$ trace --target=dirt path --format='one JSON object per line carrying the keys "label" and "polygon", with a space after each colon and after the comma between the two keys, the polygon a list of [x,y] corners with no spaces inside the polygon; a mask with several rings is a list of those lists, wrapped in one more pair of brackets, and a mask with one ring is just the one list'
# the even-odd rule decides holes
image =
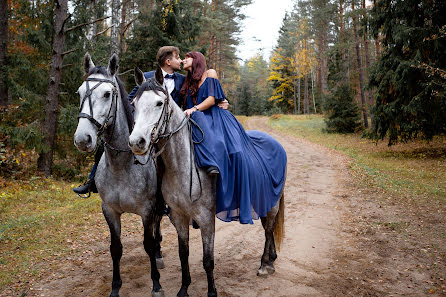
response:
{"label": "dirt path", "polygon": [[[255,276],[263,249],[263,230],[259,221],[252,226],[217,221],[217,227],[215,245],[215,278],[219,296],[260,296],[264,297],[295,296],[389,296],[379,289],[385,285],[378,283],[378,275],[368,275],[368,280],[362,280],[361,275],[364,263],[373,266],[376,255],[367,256],[367,251],[359,251],[353,233],[345,232],[346,217],[349,207],[345,198],[346,164],[339,156],[319,147],[271,130],[266,124],[266,118],[255,118],[249,120],[246,128],[266,131],[279,141],[288,153],[288,174],[285,194],[286,208],[286,236],[276,263],[276,273],[265,279]],[[58,270],[51,273],[43,280],[33,285],[33,289],[28,296],[108,296],[111,284],[111,259],[108,252],[108,242],[104,240],[88,250],[80,257],[72,260]],[[124,253],[121,264],[123,282],[121,297],[150,296],[151,284],[149,273],[149,260],[142,247],[142,233],[126,231],[126,221],[123,223],[123,239]],[[161,272],[161,282],[167,296],[175,296],[181,282],[180,264],[177,251],[177,239],[175,229],[165,217],[162,222],[163,238],[162,246],[166,267]],[[192,283],[189,289],[190,296],[206,296],[207,286],[205,273],[202,267],[201,241],[199,231],[191,228],[190,247],[190,263]],[[380,269],[374,268],[363,271],[374,273]],[[356,229],[350,225],[349,230]]]}

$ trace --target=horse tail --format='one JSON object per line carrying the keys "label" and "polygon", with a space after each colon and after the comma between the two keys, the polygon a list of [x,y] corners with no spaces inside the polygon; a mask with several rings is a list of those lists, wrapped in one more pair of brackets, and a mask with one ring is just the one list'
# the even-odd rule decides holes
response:
{"label": "horse tail", "polygon": [[284,210],[285,206],[284,199],[284,190],[282,190],[282,192],[279,203],[279,209],[275,219],[274,228],[274,232],[273,230],[274,235],[274,239],[277,250],[280,251],[281,244],[285,234],[284,217]]}

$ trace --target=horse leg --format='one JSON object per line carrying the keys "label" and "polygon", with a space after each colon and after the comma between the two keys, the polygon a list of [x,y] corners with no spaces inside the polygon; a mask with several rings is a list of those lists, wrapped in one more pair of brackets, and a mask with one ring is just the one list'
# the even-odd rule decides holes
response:
{"label": "horse leg", "polygon": [[201,239],[203,243],[203,267],[206,272],[208,283],[208,297],[217,297],[217,289],[215,288],[214,275],[214,248],[215,226],[215,221],[214,214],[210,213],[206,215],[202,213],[196,221],[199,223],[201,232]]}
{"label": "horse leg", "polygon": [[[270,245],[269,256],[269,265],[273,267],[274,268],[273,262],[277,259],[277,255],[276,251],[274,235],[273,237]],[[268,270],[268,267],[267,268]]]}
{"label": "horse leg", "polygon": [[160,276],[157,266],[156,252],[157,248],[157,244],[155,241],[153,229],[154,227],[154,223],[160,221],[155,217],[159,217],[156,214],[154,219],[154,217],[149,215],[150,216],[143,217],[144,235],[144,240],[143,242],[145,251],[149,255],[151,268],[151,278],[153,283],[152,296],[155,297],[164,297],[164,292],[159,282]]}
{"label": "horse leg", "polygon": [[[275,272],[275,269],[273,263],[277,256],[275,252],[274,237],[274,226],[275,218],[277,213],[278,207],[275,206],[267,215],[267,217],[261,217],[262,225],[265,231],[265,241],[264,252],[261,259],[261,265],[257,273],[258,276],[266,276]],[[274,249],[274,253],[270,252]]]}
{"label": "horse leg", "polygon": [[178,213],[171,209],[171,213],[170,218],[172,222],[176,229],[178,235],[179,255],[181,264],[182,274],[182,284],[180,289],[176,296],[180,297],[184,297],[189,296],[187,292],[189,286],[191,281],[188,258],[189,256],[189,222],[190,218]]}
{"label": "horse leg", "polygon": [[268,226],[267,217],[261,217],[261,219],[262,225],[265,231],[265,240],[264,251],[261,260],[261,265],[257,273],[258,276],[266,276],[268,275],[268,271],[266,269],[267,264],[268,266],[269,260],[269,253],[271,241],[271,232],[269,232],[269,230]]}
{"label": "horse leg", "polygon": [[110,231],[111,244],[110,245],[110,251],[113,263],[113,268],[112,291],[109,297],[119,297],[119,291],[122,285],[122,281],[120,275],[120,260],[122,256],[122,246],[120,238],[121,232],[121,223],[120,218],[121,214],[116,212],[110,208],[108,208],[103,202],[102,207],[103,213],[109,227]]}
{"label": "horse leg", "polygon": [[157,187],[156,198],[155,211],[157,215],[155,221],[155,241],[156,247],[155,251],[156,255],[156,262],[158,269],[163,269],[165,266],[162,255],[161,250],[161,245],[162,237],[160,229],[160,224],[165,210],[166,204],[161,190],[162,186],[162,177],[164,173],[165,169],[164,163],[162,161],[161,157],[158,157],[156,162],[157,180]]}
{"label": "horse leg", "polygon": [[162,237],[160,229],[160,225],[162,218],[162,216],[157,215],[155,221],[155,227],[154,231],[155,239],[154,237],[155,246],[155,250],[156,264],[158,269],[163,269],[165,266],[161,250],[161,245]]}

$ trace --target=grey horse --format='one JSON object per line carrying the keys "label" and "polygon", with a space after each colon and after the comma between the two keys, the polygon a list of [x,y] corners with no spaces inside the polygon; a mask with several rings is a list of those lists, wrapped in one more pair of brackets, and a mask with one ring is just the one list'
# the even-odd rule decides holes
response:
{"label": "grey horse", "polygon": [[[195,220],[200,227],[203,247],[203,265],[207,275],[208,287],[208,296],[217,296],[213,275],[214,263],[214,248],[216,197],[216,178],[207,175],[205,170],[195,166],[189,119],[185,115],[168,94],[161,81],[150,79],[146,81],[140,69],[135,69],[135,80],[141,85],[135,100],[135,125],[129,139],[129,145],[134,153],[141,155],[146,154],[156,144],[158,152],[154,155],[160,155],[166,167],[162,183],[162,191],[166,202],[171,209],[170,218],[178,233],[179,247],[179,253],[182,270],[182,284],[177,296],[181,297],[188,296],[187,290],[191,282],[188,259],[189,253],[189,223],[191,219]],[[284,200],[283,189],[279,201],[261,221],[265,231],[265,246],[258,272],[258,276],[265,276],[275,271],[273,263],[277,257],[275,241],[279,247],[284,234]]]}
{"label": "grey horse", "polygon": [[[161,269],[164,264],[162,259],[155,256],[160,253],[160,246],[161,236],[159,232],[159,223],[162,217],[156,209],[164,204],[157,182],[156,168],[151,160],[144,165],[135,164],[133,154],[128,147],[128,139],[133,123],[129,104],[127,100],[127,94],[122,83],[116,75],[118,68],[118,58],[115,53],[110,58],[108,68],[94,65],[88,52],[84,59],[84,68],[87,78],[78,89],[81,101],[78,125],[74,137],[74,144],[80,151],[91,152],[95,149],[99,135],[104,134],[105,151],[99,163],[95,177],[97,188],[102,201],[102,210],[110,230],[111,240],[110,251],[113,262],[113,275],[111,297],[118,297],[122,282],[120,275],[120,260],[122,255],[121,232],[121,215],[125,212],[137,214],[141,216],[144,228],[144,248],[150,258],[151,266],[151,276],[153,283],[152,296],[163,296],[163,291],[159,282],[160,275],[157,268],[157,262]],[[154,232],[156,227],[158,225],[158,232]]]}

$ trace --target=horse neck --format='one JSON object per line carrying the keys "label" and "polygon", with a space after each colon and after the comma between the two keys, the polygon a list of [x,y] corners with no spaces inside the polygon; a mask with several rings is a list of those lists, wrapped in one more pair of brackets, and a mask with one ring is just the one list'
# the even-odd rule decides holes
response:
{"label": "horse neck", "polygon": [[[171,136],[170,140],[160,140],[159,145],[160,148],[165,145],[164,150],[161,154],[163,160],[166,167],[166,172],[175,172],[174,176],[188,176],[181,173],[190,173],[190,167],[189,163],[193,164],[194,160],[191,156],[191,152],[193,148],[190,143],[190,133],[186,124],[181,130]],[[165,131],[172,131],[181,125],[185,115],[172,99],[170,99],[170,103],[173,109],[173,112],[167,127]]]}
{"label": "horse neck", "polygon": [[[120,91],[118,88],[118,94],[116,100],[116,109],[115,120],[112,119],[113,124],[108,127],[104,133],[104,139],[111,147],[122,150],[129,150],[128,144],[129,134],[129,128],[123,104],[122,104]],[[119,153],[107,146],[105,148],[108,160],[113,160],[113,164],[120,166],[133,156],[130,152],[119,152]],[[115,84],[120,88],[115,78],[114,77]]]}

